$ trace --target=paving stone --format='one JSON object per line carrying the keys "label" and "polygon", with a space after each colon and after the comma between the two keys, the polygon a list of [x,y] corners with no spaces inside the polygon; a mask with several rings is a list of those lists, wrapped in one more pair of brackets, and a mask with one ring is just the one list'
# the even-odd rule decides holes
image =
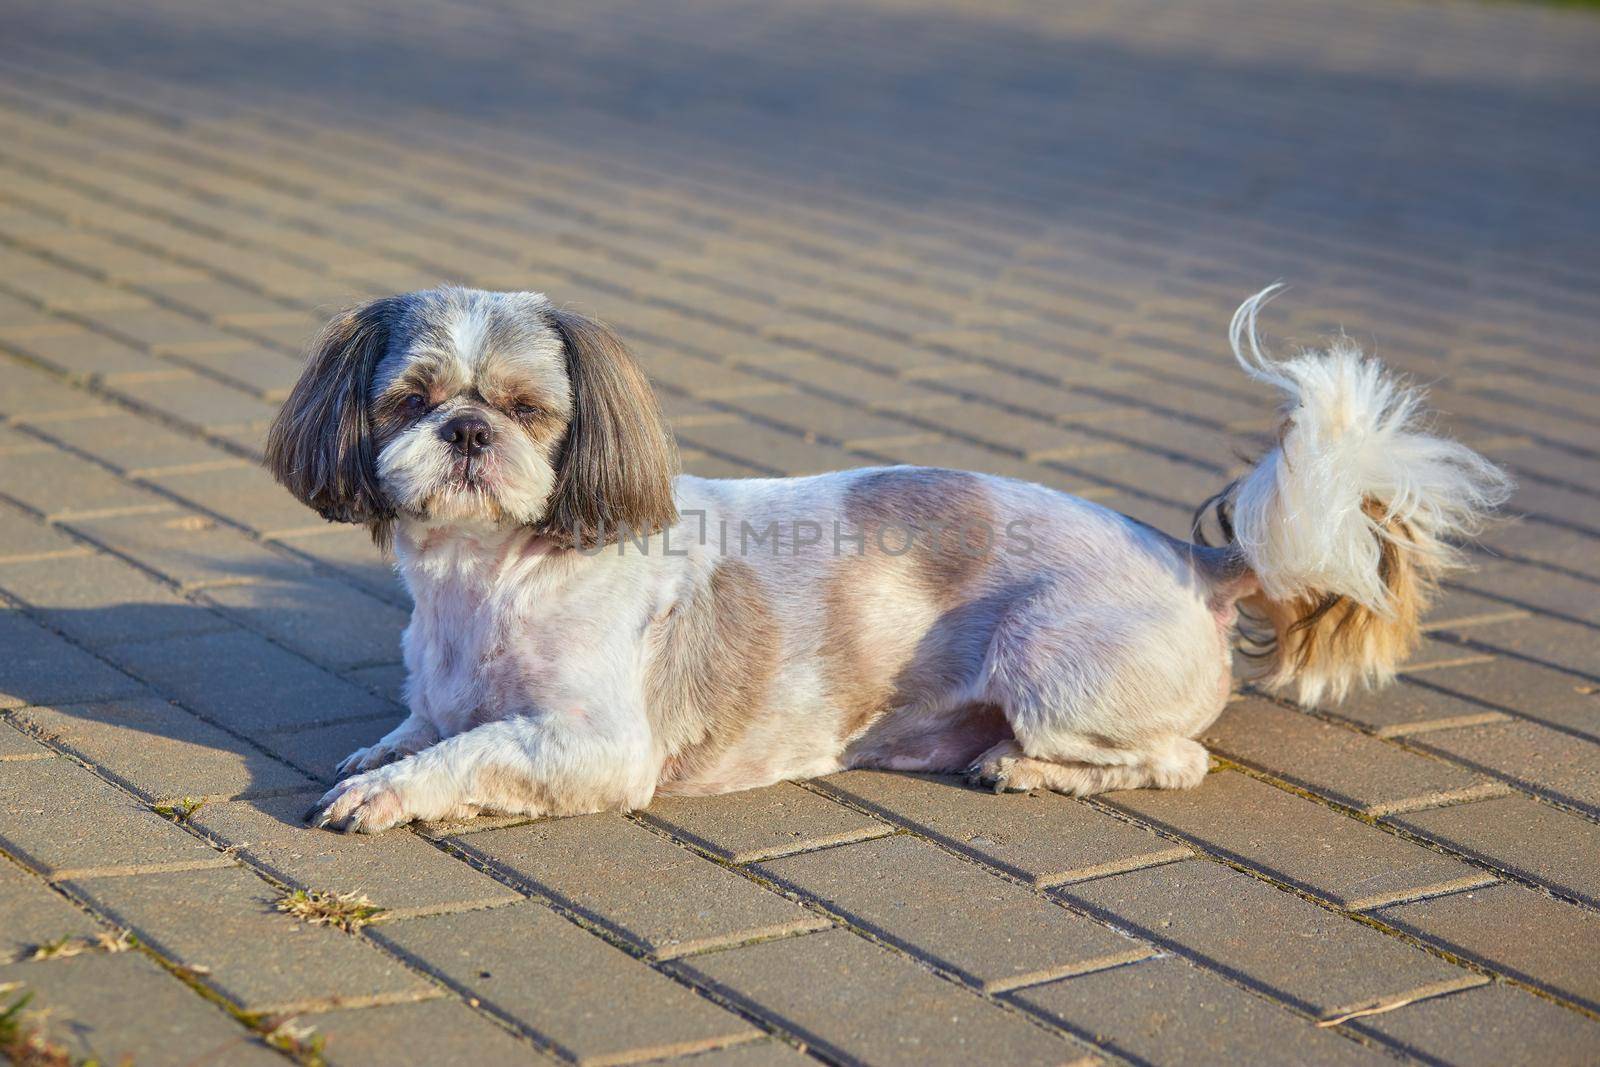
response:
{"label": "paving stone", "polygon": [[99,927],[87,913],[76,907],[39,878],[4,860],[0,860],[0,963],[27,958],[39,946],[71,937],[92,937]]}
{"label": "paving stone", "polygon": [[42,515],[57,518],[106,510],[152,510],[166,506],[167,502],[149,491],[124,481],[84,459],[59,451],[31,452],[0,465],[0,493]]}
{"label": "paving stone", "polygon": [[1392,1062],[1380,1054],[1317,1026],[1292,1012],[1241,989],[1176,957],[1163,957],[1016,991],[1011,998],[1051,1022],[1135,1062],[1172,1066],[1254,1062],[1317,1067],[1328,1064],[1382,1064]]}
{"label": "paving stone", "polygon": [[[48,311],[37,308],[31,303],[6,294],[0,294],[0,336],[7,339],[32,335],[39,332],[70,330],[76,328]],[[44,236],[53,236],[61,232],[41,216],[6,208],[4,218],[3,231],[9,234],[22,235],[28,228],[39,227]]]}
{"label": "paving stone", "polygon": [[911,961],[892,954],[843,929],[698,956],[675,963],[674,968],[766,1019],[828,1056],[851,1062],[882,1064],[966,1064],[981,1059],[1012,1064],[1060,1064],[1078,1061],[1088,1050],[1035,1027],[972,994],[935,978]]}
{"label": "paving stone", "polygon": [[1508,658],[1500,658],[1490,663],[1431,672],[1417,680],[1419,685],[1438,691],[1444,699],[1455,698],[1486,711],[1495,710],[1511,714],[1518,718],[1529,718],[1600,741],[1600,686],[1589,684],[1564,672]]}
{"label": "paving stone", "polygon": [[19,418],[37,418],[43,415],[66,411],[75,411],[97,406],[99,401],[89,393],[72,387],[44,371],[25,365],[11,357],[2,357],[0,363],[5,373],[0,373],[0,413]]}
{"label": "paving stone", "polygon": [[139,695],[146,690],[138,682],[27,618],[19,610],[0,608],[0,644],[8,653],[0,662],[0,708],[32,704]]}
{"label": "paving stone", "polygon": [[[1425,634],[1404,665],[1406,671],[1421,677],[1458,667],[1469,666],[1479,666],[1494,662],[1497,657],[1482,648],[1467,647],[1454,640],[1447,640]],[[1378,695],[1388,691],[1388,686],[1377,689]]]}
{"label": "paving stone", "polygon": [[1192,851],[1083,804],[1055,794],[996,794],[967,787],[957,778],[851,771],[821,779],[814,783],[828,791],[1034,885],[1054,885],[1186,858]]}
{"label": "paving stone", "polygon": [[[78,266],[114,282],[135,284],[146,291],[150,282],[159,281],[173,283],[199,276],[199,272],[152,253],[147,253],[100,237],[70,236],[51,239],[50,246],[52,253],[70,259]],[[161,309],[151,308],[146,311],[123,313],[135,319]],[[107,317],[118,323],[124,322],[123,316],[114,314]],[[89,318],[97,322],[101,317],[92,313]]]}
{"label": "paving stone", "polygon": [[145,415],[109,409],[89,417],[51,419],[37,428],[38,432],[126,473],[134,474],[202,464],[241,464],[247,461],[189,434],[180,433]]}
{"label": "paving stone", "polygon": [[148,307],[148,302],[141,297],[126,290],[88,278],[69,278],[64,275],[54,275],[48,279],[26,279],[33,284],[18,287],[27,289],[30,295],[39,298],[51,309],[81,314],[92,311],[135,311]]}
{"label": "paving stone", "polygon": [[[173,302],[188,310],[190,314],[223,321],[239,315],[283,315],[288,309],[283,304],[235,284],[205,278],[200,280],[170,284],[162,287],[161,292]],[[164,324],[150,331],[154,343],[173,335],[192,337],[199,343],[237,343],[237,339],[185,314],[179,323]],[[258,190],[243,185],[244,195],[259,194]]]}
{"label": "paving stone", "polygon": [[237,467],[173,470],[145,475],[145,479],[190,504],[260,534],[324,525],[324,521],[283,489],[265,469],[242,465]]}
{"label": "paving stone", "polygon": [[365,529],[348,525],[328,524],[319,530],[275,536],[273,541],[300,555],[333,569],[344,579],[389,602],[409,605],[409,597],[399,580],[392,561],[384,558]]}
{"label": "paving stone", "polygon": [[847,918],[852,923],[929,960],[989,993],[1144,958],[1154,950],[1071,912],[1028,890],[906,834],[774,860],[757,865],[755,871]]}
{"label": "paving stone", "polygon": [[1070,488],[1081,495],[1086,488],[1086,479],[1079,475],[1065,476],[1049,464],[1031,464],[1005,453],[979,447],[962,441],[917,439],[909,441],[881,441],[874,444],[869,454],[875,463],[902,463],[969,470],[1043,484],[1062,489]]}
{"label": "paving stone", "polygon": [[224,869],[75,880],[68,887],[171,960],[189,968],[234,1004],[252,1011],[286,1013],[324,1006],[352,1006],[423,999],[437,994],[437,989],[364,940],[329,927],[302,923],[274,908],[281,892],[251,872],[237,866]]}
{"label": "paving stone", "polygon": [[225,343],[179,348],[176,354],[187,364],[202,367],[212,374],[223,377],[257,393],[270,402],[282,402],[304,370],[303,362],[286,354],[238,340]]}
{"label": "paving stone", "polygon": [[[1596,603],[1596,583],[1567,570],[1552,570],[1531,561],[1503,559],[1456,580],[1462,587],[1504,600],[1508,605],[1533,610],[1559,612],[1592,624],[1600,621],[1600,609]],[[1517,660],[1530,666],[1539,666],[1526,660]]]}
{"label": "paving stone", "polygon": [[1384,908],[1374,913],[1381,920],[1441,948],[1595,1010],[1600,1004],[1600,971],[1593,964],[1600,945],[1600,915],[1522,887],[1508,884]]}
{"label": "paving stone", "polygon": [[1361,910],[1404,899],[1491,883],[1493,876],[1344,815],[1312,801],[1230,770],[1210,774],[1200,786],[1191,790],[1135,790],[1106,794],[1102,799],[1110,805],[1189,840],[1203,850],[1249,866],[1350,910]]}
{"label": "paving stone", "polygon": [[1121,928],[1175,948],[1321,1019],[1361,1007],[1421,993],[1431,994],[1482,983],[1484,979],[1361,924],[1219,864],[1193,861],[1108,877],[1057,890],[1063,897]]}
{"label": "paving stone", "polygon": [[[751,939],[822,928],[830,922],[614,813],[535,822],[460,836],[451,843],[518,880],[576,910],[658,959]],[[605,865],[592,862],[597,854],[608,857]]]}
{"label": "paving stone", "polygon": [[1202,738],[1217,754],[1243,763],[1366,814],[1383,815],[1506,792],[1504,786],[1463,768],[1413,753],[1354,731],[1327,724],[1305,713],[1289,710],[1260,698],[1248,697],[1232,702]]}
{"label": "paving stone", "polygon": [[236,846],[249,863],[286,882],[309,890],[360,891],[395,917],[507,903],[522,899],[522,895],[413,834],[403,831],[382,835],[346,835],[306,827],[301,818],[323,792],[320,788],[312,791],[224,803],[208,803],[189,817],[192,825],[223,845]]}
{"label": "paving stone", "polygon": [[799,1067],[817,1062],[794,1047],[776,1039],[753,1041],[685,1058],[674,1067],[768,1067],[773,1064],[782,1067]]}
{"label": "paving stone", "polygon": [[1600,825],[1525,797],[1513,796],[1390,817],[1385,821],[1460,853],[1600,908]]}
{"label": "paving stone", "polygon": [[[715,1048],[751,1039],[758,1033],[741,1019],[652,971],[648,966],[538,904],[526,903],[503,908],[412,919],[371,928],[374,939],[399,951],[496,1012],[515,1021],[562,1056],[584,1064],[613,1064]],[[624,1013],[616,1010],[618,1003],[630,1006]]]}
{"label": "paving stone", "polygon": [[387,1005],[301,1016],[295,1020],[296,1025],[309,1026],[325,1039],[324,1059],[334,1067],[389,1067],[401,1063],[452,1063],[468,1054],[475,1067],[503,1067],[555,1061],[540,1055],[531,1044],[458,1001],[442,999],[409,1004]]}
{"label": "paving stone", "polygon": [[15,717],[39,733],[150,800],[167,800],[185,797],[220,799],[307,789],[314,785],[308,777],[175,705],[156,697],[54,707],[31,707],[15,711]]}
{"label": "paving stone", "polygon": [[1456,667],[1414,676],[1400,675],[1393,685],[1377,690],[1362,691],[1348,697],[1331,711],[1339,717],[1362,725],[1380,737],[1392,737],[1425,732],[1430,730],[1502,720],[1507,717],[1503,711],[1464,698],[1436,687],[1433,682],[1447,682]]}
{"label": "paving stone", "polygon": [[73,519],[65,523],[72,531],[184,587],[278,578],[293,579],[307,575],[305,564],[264,547],[214,519],[196,513],[173,510],[157,514],[122,515],[91,519]]}
{"label": "paving stone", "polygon": [[122,341],[82,328],[71,327],[64,330],[36,333],[6,341],[7,347],[32,360],[43,363],[62,374],[85,377],[144,372],[164,368],[160,361]]}
{"label": "paving stone", "polygon": [[368,747],[405,719],[405,713],[397,708],[393,712],[323,727],[290,727],[277,731],[259,733],[254,738],[263,748],[309,774],[323,784],[330,785],[337,781],[336,767],[357,748]]}
{"label": "paving stone", "polygon": [[[1526,619],[1474,628],[1461,636],[1470,641],[1475,650],[1485,647],[1491,650],[1512,653],[1535,662],[1587,675],[1591,680],[1595,675],[1593,652],[1595,638],[1593,626],[1552,616],[1537,615]],[[1586,558],[1593,560],[1593,538],[1586,538]]]}
{"label": "paving stone", "polygon": [[675,835],[731,862],[746,863],[800,851],[880,836],[893,832],[892,826],[788,782],[761,789],[710,797],[657,797],[640,816]]}
{"label": "paving stone", "polygon": [[188,601],[126,561],[102,554],[18,562],[0,569],[0,588],[30,606],[45,623],[90,648],[100,648],[121,642],[211,632],[227,628],[229,624],[215,613]]}
{"label": "paving stone", "polygon": [[704,424],[687,429],[680,437],[687,445],[746,464],[763,471],[795,475],[811,474],[869,465],[865,459],[835,447],[808,441],[800,435],[748,421],[736,424]]}
{"label": "paving stone", "polygon": [[283,729],[376,714],[386,709],[385,701],[241,628],[233,631],[117,646],[106,653],[127,670],[204,717],[251,737]]}
{"label": "paving stone", "polygon": [[[290,314],[231,315],[226,318],[227,324],[236,328],[236,332],[275,347],[287,353],[302,352],[325,324],[326,316]],[[421,278],[414,273],[409,278],[395,278],[385,289],[389,292],[403,292],[438,283],[438,275],[432,272]]]}
{"label": "paving stone", "polygon": [[736,396],[727,402],[736,409],[782,425],[819,435],[835,442],[850,442],[868,439],[901,437],[927,433],[925,429],[899,419],[890,418],[855,405],[849,405],[811,394],[796,393]]}
{"label": "paving stone", "polygon": [[54,758],[54,752],[34,740],[13,724],[0,719],[0,761],[32,760]]}
{"label": "paving stone", "polygon": [[1548,1064],[1580,1064],[1592,1061],[1600,1036],[1600,1023],[1514,987],[1498,983],[1423,1001],[1396,1011],[1353,1020],[1346,1027],[1427,1062],[1447,1063],[1464,1067],[1496,1067],[1511,1063]]}
{"label": "paving stone", "polygon": [[0,837],[9,852],[54,878],[67,878],[86,871],[183,870],[229,865],[232,861],[68,759],[57,759],[7,762],[0,777]]}
{"label": "paving stone", "polygon": [[[0,505],[0,565],[10,566],[16,562],[51,556],[86,555],[91,551],[59,531],[17,508]],[[6,455],[0,447],[0,456]]]}
{"label": "paving stone", "polygon": [[394,659],[400,655],[400,635],[408,620],[408,613],[334,579],[309,578],[295,582],[277,581],[210,587],[196,595],[248,628],[261,633],[319,663],[338,669]]}
{"label": "paving stone", "polygon": [[[154,352],[183,352],[194,346],[240,345],[240,340],[190,316],[161,306],[140,311],[104,317],[104,327]],[[184,292],[189,288],[181,283],[163,287],[168,295]]]}
{"label": "paving stone", "polygon": [[0,967],[0,986],[21,982],[21,992],[33,994],[27,1009],[37,1012],[45,1036],[78,1063],[118,1064],[135,1063],[143,1067],[183,1067],[201,1057],[210,1062],[249,1067],[281,1065],[284,1059],[219,1007],[194,994],[180,981],[138,951],[113,954],[88,954],[57,960]]}
{"label": "paving stone", "polygon": [[403,685],[408,673],[402,663],[390,663],[347,670],[343,672],[345,677],[399,706],[404,704]]}
{"label": "paving stone", "polygon": [[1508,722],[1420,735],[1411,743],[1502,777],[1528,790],[1600,816],[1600,745],[1534,722]]}
{"label": "paving stone", "polygon": [[137,404],[194,427],[209,429],[273,418],[276,406],[243,390],[194,374],[179,374],[170,377],[138,379],[116,383],[116,392]]}

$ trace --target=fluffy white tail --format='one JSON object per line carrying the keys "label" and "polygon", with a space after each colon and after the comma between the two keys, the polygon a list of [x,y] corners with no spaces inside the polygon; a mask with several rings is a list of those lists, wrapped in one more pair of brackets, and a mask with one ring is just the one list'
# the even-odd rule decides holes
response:
{"label": "fluffy white tail", "polygon": [[1261,680],[1269,687],[1294,691],[1303,702],[1342,698],[1355,682],[1386,682],[1418,641],[1420,619],[1439,575],[1462,562],[1454,543],[1477,533],[1486,515],[1510,496],[1511,482],[1502,471],[1462,444],[1426,432],[1421,392],[1397,379],[1345,337],[1323,351],[1302,351],[1280,362],[1264,354],[1255,329],[1259,310],[1281,287],[1274,284],[1248,300],[1236,311],[1229,334],[1234,354],[1248,375],[1277,387],[1286,397],[1276,447],[1222,497],[1219,512],[1239,553],[1259,582],[1261,593],[1240,603],[1245,613],[1265,617],[1273,632],[1261,654]]}

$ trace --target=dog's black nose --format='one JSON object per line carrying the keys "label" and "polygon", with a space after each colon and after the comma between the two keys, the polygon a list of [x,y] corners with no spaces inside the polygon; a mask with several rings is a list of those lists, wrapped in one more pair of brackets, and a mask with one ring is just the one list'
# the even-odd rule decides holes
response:
{"label": "dog's black nose", "polygon": [[471,458],[477,456],[488,448],[492,441],[493,434],[487,421],[479,415],[462,415],[451,419],[439,428],[439,434],[442,440],[446,441],[457,454]]}

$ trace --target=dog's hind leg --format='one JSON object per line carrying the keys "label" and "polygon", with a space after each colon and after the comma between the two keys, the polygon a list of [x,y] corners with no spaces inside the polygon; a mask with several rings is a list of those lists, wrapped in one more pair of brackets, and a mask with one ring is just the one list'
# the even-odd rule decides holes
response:
{"label": "dog's hind leg", "polygon": [[969,779],[1000,790],[1047,789],[1080,796],[1116,789],[1193,787],[1203,780],[1208,768],[1207,751],[1192,738],[1221,712],[1228,688],[1227,644],[1205,604],[1180,595],[1148,595],[1135,601],[1094,604],[1082,594],[1046,589],[1018,606],[997,625],[986,666],[986,699],[1002,708],[1014,734],[977,757],[968,769]]}
{"label": "dog's hind leg", "polygon": [[1112,790],[1148,787],[1163,788],[1189,788],[1198,785],[1208,771],[1207,751],[1197,741],[1170,736],[1165,745],[1153,745],[1138,752],[1135,762],[1113,763],[1034,758],[1025,754],[1019,744],[1011,739],[996,745],[976,759],[968,770],[968,782],[1003,792],[1022,792],[1044,789],[1076,796],[1086,796]]}

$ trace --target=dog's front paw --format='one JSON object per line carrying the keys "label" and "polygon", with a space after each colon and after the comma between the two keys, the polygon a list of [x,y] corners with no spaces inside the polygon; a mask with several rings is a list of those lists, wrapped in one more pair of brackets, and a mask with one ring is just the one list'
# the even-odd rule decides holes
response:
{"label": "dog's front paw", "polygon": [[377,833],[416,818],[406,804],[406,786],[403,780],[391,773],[391,766],[348,777],[326,793],[306,815],[305,821],[312,826],[347,833]]}
{"label": "dog's front paw", "polygon": [[437,730],[427,721],[413,714],[394,729],[371,745],[355,750],[337,766],[336,773],[340,778],[377,769],[421,752],[439,741]]}
{"label": "dog's front paw", "polygon": [[337,777],[344,778],[362,772],[376,769],[412,754],[398,747],[389,745],[380,740],[371,746],[358,749],[345,758],[336,768]]}

